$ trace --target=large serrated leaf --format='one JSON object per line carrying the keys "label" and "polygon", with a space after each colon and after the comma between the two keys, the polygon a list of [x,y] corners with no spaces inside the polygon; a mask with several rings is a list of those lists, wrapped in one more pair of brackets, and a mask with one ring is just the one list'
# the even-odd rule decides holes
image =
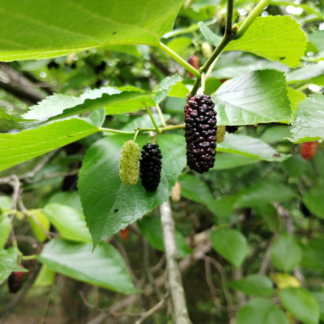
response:
{"label": "large serrated leaf", "polygon": [[275,291],[273,287],[273,282],[267,277],[263,275],[255,274],[251,274],[241,279],[230,282],[229,285],[232,289],[240,291],[248,295],[261,296],[265,296],[273,294]]}
{"label": "large serrated leaf", "polygon": [[51,222],[58,230],[63,238],[73,241],[80,242],[92,242],[91,236],[87,227],[86,226],[85,218],[83,214],[77,210],[68,206],[63,205],[55,203],[50,203],[44,207],[43,211],[48,217]]}
{"label": "large serrated leaf", "polygon": [[0,42],[1,46],[0,61],[38,59],[56,57],[78,52],[88,49],[107,45],[134,44],[143,44],[157,46],[162,35],[172,30],[173,22],[184,0],[167,0],[163,2],[156,0],[134,2],[130,0],[92,1],[88,0],[57,0],[49,5],[45,0],[25,0],[21,2],[10,2],[3,0],[0,3],[0,11],[2,18],[0,22]]}
{"label": "large serrated leaf", "polygon": [[214,199],[214,196],[213,196],[211,191],[207,185],[201,178],[191,175],[187,174],[181,177],[180,177],[179,181],[181,185],[181,196],[196,202],[206,204],[210,201]]}
{"label": "large serrated leaf", "polygon": [[72,242],[62,239],[54,239],[47,243],[42,251],[41,255],[36,257],[39,261],[48,266],[51,270],[84,282],[127,294],[134,293],[136,291],[123,259],[117,250],[109,244],[101,242],[93,252],[91,243],[78,243]]}
{"label": "large serrated leaf", "polygon": [[227,81],[219,88],[213,98],[216,104],[215,108],[217,111],[218,125],[250,125],[258,123],[283,122],[288,124],[292,119],[292,111],[288,97],[284,73],[276,70],[261,70],[244,74]]}
{"label": "large serrated leaf", "polygon": [[[184,137],[177,135],[163,135],[156,138],[163,156],[162,163],[161,181],[158,189],[154,192],[145,191],[139,180],[137,184],[133,186],[125,186],[121,181],[119,177],[119,159],[122,146],[127,141],[133,138],[130,136],[110,136],[99,141],[90,147],[85,156],[79,176],[78,188],[87,223],[95,244],[117,232],[163,203],[170,196],[171,190],[184,167],[186,162],[185,157],[185,148]],[[152,138],[144,136],[139,136],[136,141],[141,146],[147,143]]]}
{"label": "large serrated leaf", "polygon": [[252,157],[235,154],[223,153],[219,153],[221,154],[217,154],[217,157],[214,166],[210,171],[217,170],[221,170],[239,167],[257,163],[261,162],[261,160],[256,158],[252,158]]}
{"label": "large serrated leaf", "polygon": [[308,142],[317,140],[324,139],[324,96],[318,93],[309,97],[298,105],[298,109],[295,114],[296,118],[292,124],[291,135],[288,139],[293,142],[296,143]]}
{"label": "large serrated leaf", "polygon": [[18,266],[17,259],[18,255],[14,249],[3,250],[5,249],[0,248],[0,275],[4,272],[10,272],[15,271],[28,272],[28,270],[20,267]]}
{"label": "large serrated leaf", "polygon": [[273,202],[282,202],[291,199],[295,194],[293,190],[289,187],[283,184],[277,182],[271,181],[264,181],[257,183],[250,187],[242,189],[237,195],[239,195],[235,203],[234,207],[239,208],[248,207],[264,203]]}
{"label": "large serrated leaf", "polygon": [[221,228],[211,232],[210,237],[211,242],[214,249],[217,252],[234,266],[234,267],[239,268],[242,264],[247,254],[248,246],[247,241],[245,237],[242,233],[237,230],[232,229],[228,228]]}
{"label": "large serrated leaf", "polygon": [[299,24],[291,17],[287,16],[269,16],[267,17],[259,17],[255,20],[242,37],[236,40],[234,39],[225,49],[225,51],[238,50],[247,51],[266,58],[273,61],[278,61],[292,67],[300,66],[300,58],[303,56],[307,42],[305,33],[301,29]]}
{"label": "large serrated leaf", "polygon": [[52,123],[36,129],[26,130],[16,134],[0,134],[0,171],[11,167],[33,158],[41,155],[95,133],[99,131],[99,129],[80,119],[71,119]]}
{"label": "large serrated leaf", "polygon": [[253,324],[251,323],[260,324],[289,324],[288,319],[283,311],[275,306],[271,301],[265,299],[257,298],[250,301],[244,306],[239,310],[237,318],[236,324]]}
{"label": "large serrated leaf", "polygon": [[286,271],[290,271],[294,269],[298,265],[302,258],[302,252],[300,247],[295,237],[286,232],[281,234],[276,240],[273,245],[271,251],[271,260],[275,267],[280,270]]}
{"label": "large serrated leaf", "polygon": [[[234,134],[230,134],[226,133],[225,138],[223,142],[217,145],[217,151],[237,154],[259,159],[267,161],[275,161],[280,162],[285,160],[290,156],[278,152],[269,145],[258,139],[243,135]],[[217,154],[216,156],[216,164],[217,162]]]}
{"label": "large serrated leaf", "polygon": [[281,290],[279,294],[281,302],[286,310],[287,310],[296,318],[306,324],[317,324],[319,319],[319,308],[317,303],[314,297],[308,291],[303,288],[296,288],[290,287]]}

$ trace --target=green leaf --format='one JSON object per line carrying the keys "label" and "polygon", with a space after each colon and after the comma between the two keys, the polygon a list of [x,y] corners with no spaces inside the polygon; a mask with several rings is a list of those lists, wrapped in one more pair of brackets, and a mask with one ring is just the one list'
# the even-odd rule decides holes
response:
{"label": "green leaf", "polygon": [[319,186],[315,186],[317,187],[314,187],[307,193],[303,196],[303,201],[306,206],[312,213],[318,217],[323,218],[324,218],[324,207],[323,192],[323,188]]}
{"label": "green leaf", "polygon": [[[46,239],[47,237],[40,225],[35,222],[32,217],[28,217],[29,222],[36,237],[40,243],[43,243]],[[45,230],[49,231],[50,227],[50,223],[49,220],[45,214],[40,210],[30,210],[30,212],[34,214],[37,219],[42,225]]]}
{"label": "green leaf", "polygon": [[26,269],[24,269],[18,266],[17,262],[16,253],[15,253],[11,250],[5,250],[0,248],[0,274],[2,274],[4,272],[10,272],[17,271],[24,272],[28,272],[28,270]]}
{"label": "green leaf", "polygon": [[318,324],[319,318],[319,308],[317,303],[311,293],[306,290],[302,288],[296,288],[291,287],[280,290],[279,294],[281,302],[285,308],[287,310],[296,318],[306,324]]}
{"label": "green leaf", "polygon": [[73,241],[80,242],[92,242],[92,239],[86,224],[84,215],[77,210],[68,206],[61,205],[56,203],[52,203],[45,206],[43,210],[48,217],[51,222],[59,231],[63,238]]}
{"label": "green leaf", "polygon": [[318,65],[319,64],[315,64],[313,65],[309,65],[292,71],[286,75],[287,82],[290,83],[295,83],[295,82],[311,80],[314,78],[321,76],[324,74],[324,66]]}
{"label": "green leaf", "polygon": [[289,123],[292,119],[292,111],[288,97],[284,73],[276,70],[262,70],[248,73],[239,76],[225,82],[218,89],[213,99],[216,105],[215,108],[218,114],[218,125],[250,125],[258,123],[263,123],[278,122]]}
{"label": "green leaf", "polygon": [[[217,145],[217,151],[221,152],[225,152],[237,154],[255,158],[267,161],[275,161],[280,162],[288,158],[290,156],[278,152],[269,145],[258,139],[243,135],[233,134],[226,133],[225,138],[223,142]],[[217,162],[217,155],[216,160]]]}
{"label": "green leaf", "polygon": [[1,171],[28,160],[41,155],[95,133],[100,130],[82,120],[76,119],[70,119],[46,125],[37,129],[28,130],[15,134],[0,134],[0,171]]}
{"label": "green leaf", "polygon": [[267,17],[258,17],[255,20],[242,37],[236,40],[234,39],[225,49],[226,51],[239,50],[247,51],[266,58],[273,61],[278,61],[291,67],[296,67],[300,64],[299,60],[303,56],[307,42],[305,33],[302,30],[297,22],[289,16],[269,16]]}
{"label": "green leaf", "polygon": [[299,143],[313,141],[318,140],[324,138],[324,96],[320,92],[309,97],[298,105],[298,109],[295,114],[296,119],[292,123],[291,135],[288,139],[295,143]]}
{"label": "green leaf", "polygon": [[3,211],[11,210],[13,207],[13,202],[11,198],[6,196],[0,196],[0,209]]}
{"label": "green leaf", "polygon": [[270,203],[261,203],[263,204],[258,204],[253,206],[253,210],[258,217],[264,222],[269,231],[274,232],[274,233],[279,231],[280,229],[280,219],[278,215],[277,211],[274,206]]}
{"label": "green leaf", "polygon": [[236,200],[235,207],[236,208],[248,207],[264,203],[273,202],[282,202],[290,199],[295,196],[295,194],[290,187],[277,182],[267,181],[264,181],[257,183],[249,188],[243,189],[238,193],[238,199]]}
{"label": "green leaf", "polygon": [[[160,219],[152,217],[144,217],[137,221],[137,225],[142,234],[152,246],[156,249],[164,252],[164,248],[163,237],[162,227]],[[188,246],[182,234],[177,230],[175,230],[175,235],[177,251],[180,258],[183,258],[192,252],[192,251]]]}
{"label": "green leaf", "polygon": [[[56,116],[60,116],[64,111],[64,110],[84,105],[89,102],[94,99],[101,98],[104,94],[109,95],[118,94],[122,92],[117,89],[110,87],[105,87],[98,89],[90,90],[79,96],[80,97],[59,94],[55,94],[47,97],[36,105],[32,106],[29,111],[22,116],[26,119],[35,119],[41,121],[45,121],[50,118]],[[101,106],[96,109],[98,109],[105,106]],[[85,101],[88,99],[90,101]]]}
{"label": "green leaf", "polygon": [[168,93],[168,97],[186,98],[187,94],[189,93],[189,89],[182,83],[179,82],[171,88],[170,92]]}
{"label": "green leaf", "polygon": [[234,196],[224,196],[219,199],[215,199],[208,202],[207,205],[208,210],[209,210],[215,215],[219,217],[227,217],[232,215],[234,209],[234,205],[236,201],[237,197],[236,195]]}
{"label": "green leaf", "polygon": [[46,264],[44,264],[41,269],[33,285],[35,287],[40,287],[52,285],[54,283],[55,275],[55,271],[51,270]]}
{"label": "green leaf", "polygon": [[154,98],[155,103],[160,103],[168,94],[171,89],[172,88],[176,85],[182,81],[182,79],[179,75],[175,74],[175,75],[167,77],[161,81],[154,91],[155,92],[157,93]]}
{"label": "green leaf", "polygon": [[277,125],[275,126],[271,126],[267,128],[261,136],[260,139],[261,140],[265,142],[270,144],[278,142],[285,141],[285,139],[284,138],[290,135],[290,130],[289,126]]}
{"label": "green leaf", "polygon": [[252,157],[235,154],[222,153],[217,155],[214,167],[209,171],[216,170],[222,170],[239,167],[257,163],[261,162],[261,160],[256,158],[252,158]]}
{"label": "green leaf", "polygon": [[141,53],[138,50],[136,46],[137,45],[111,45],[109,46],[105,46],[104,49],[105,49],[112,52],[118,52],[123,53],[139,58],[141,57]]}
{"label": "green leaf", "polygon": [[0,23],[1,36],[0,40],[1,46],[0,57],[1,61],[40,59],[62,56],[92,48],[109,45],[132,44],[141,44],[157,46],[162,35],[172,30],[174,20],[184,0],[167,1],[161,2],[154,0],[142,4],[134,4],[131,0],[111,1],[98,4],[90,1],[69,1],[59,0],[49,6],[43,0],[25,0],[22,6],[5,1],[1,6],[1,13],[4,18]]}
{"label": "green leaf", "polygon": [[87,117],[83,117],[82,119],[86,121],[90,124],[96,127],[101,127],[105,121],[106,117],[106,113],[105,108],[101,108],[94,111]]}
{"label": "green leaf", "polygon": [[275,267],[279,270],[286,271],[290,271],[294,269],[300,262],[302,258],[302,251],[295,237],[286,232],[279,235],[272,247],[271,252],[271,260]]}
{"label": "green leaf", "polygon": [[251,274],[239,280],[233,281],[229,283],[229,285],[232,289],[240,291],[248,295],[257,296],[267,296],[272,294],[276,291],[273,287],[273,283],[267,276],[256,274]]}
{"label": "green leaf", "polygon": [[191,175],[187,174],[181,177],[180,177],[179,181],[181,185],[181,196],[190,200],[200,203],[205,204],[214,199],[213,195],[212,195],[211,191],[206,184],[201,178]]}
{"label": "green leaf", "polygon": [[[134,128],[140,127],[141,128],[153,128],[154,126],[150,117],[148,114],[145,114],[145,115],[138,117],[134,119],[130,122],[125,125],[122,129],[124,131],[134,131]],[[160,118],[158,114],[152,114],[154,119],[158,125],[158,126],[162,126]],[[171,115],[167,114],[163,114],[164,120],[166,121],[171,118]]]}
{"label": "green leaf", "polygon": [[214,46],[217,47],[220,42],[222,38],[215,34],[208,28],[204,22],[199,22],[198,24],[200,29],[202,33],[205,37],[207,41],[208,42]]}
{"label": "green leaf", "polygon": [[324,31],[322,30],[318,30],[314,32],[309,34],[308,37],[309,41],[315,44],[315,45],[319,51],[324,51],[324,45],[323,41],[324,35]]}
{"label": "green leaf", "polygon": [[[137,184],[133,186],[125,186],[121,181],[119,177],[119,159],[122,146],[127,141],[134,137],[128,136],[119,136],[110,136],[94,143],[87,152],[79,175],[78,187],[87,223],[95,244],[117,232],[155,208],[167,200],[171,193],[171,189],[175,184],[186,163],[184,137],[177,135],[167,135],[159,136],[157,141],[160,147],[163,156],[162,163],[161,181],[159,186],[155,192],[147,192],[142,186],[139,179]],[[145,136],[138,136],[137,143],[142,146],[152,139]]]}
{"label": "green leaf", "polygon": [[275,306],[271,301],[265,299],[257,298],[250,301],[244,306],[239,310],[237,318],[236,324],[250,324],[254,323],[261,324],[289,324],[288,319],[283,311]]}
{"label": "green leaf", "polygon": [[[195,32],[199,27],[199,25],[198,24],[194,24],[190,26],[185,28],[179,28],[175,29],[170,32],[166,34],[164,34],[162,38],[166,38],[165,39],[173,37],[184,34],[191,33]],[[206,24],[204,25],[210,25],[216,22],[216,20],[214,19],[204,23]]]}
{"label": "green leaf", "polygon": [[119,253],[114,247],[107,243],[100,243],[93,252],[91,243],[81,243],[71,242],[61,239],[54,239],[47,243],[42,251],[41,255],[37,257],[39,261],[48,266],[51,270],[77,280],[127,294],[135,293],[136,291],[123,259]]}
{"label": "green leaf", "polygon": [[244,235],[240,232],[236,230],[227,228],[221,228],[211,232],[210,239],[214,250],[218,253],[234,266],[235,268],[239,268],[242,264],[247,254],[248,248],[247,241]]}
{"label": "green leaf", "polygon": [[62,205],[65,205],[77,210],[79,213],[83,213],[83,211],[81,203],[80,198],[77,192],[73,191],[69,192],[58,192],[52,195],[48,201],[47,203],[49,204],[54,203]]}
{"label": "green leaf", "polygon": [[300,103],[306,99],[306,95],[302,92],[297,90],[290,87],[288,87],[288,95],[291,105],[293,113],[297,110],[297,107],[299,104]]}
{"label": "green leaf", "polygon": [[324,240],[321,238],[318,238],[311,240],[308,244],[303,246],[303,252],[301,264],[304,267],[312,269],[319,269],[319,270],[323,269],[324,265]]}
{"label": "green leaf", "polygon": [[320,292],[311,292],[312,295],[316,301],[319,307],[320,314],[320,318],[322,322],[324,319],[324,293]]}
{"label": "green leaf", "polygon": [[[4,251],[1,247],[0,250],[0,261],[1,259],[1,252],[5,251],[5,252],[7,255],[8,259],[12,260],[9,262],[13,262],[16,266],[17,265],[18,257],[17,251],[12,247],[5,250]],[[0,270],[0,285],[8,278],[12,271],[12,270],[8,269],[10,270],[3,270],[5,271]],[[20,266],[19,269],[21,270]],[[3,258],[2,260],[4,260]]]}
{"label": "green leaf", "polygon": [[5,245],[10,235],[11,229],[11,222],[8,216],[4,215],[0,215],[0,248],[3,248]]}
{"label": "green leaf", "polygon": [[184,56],[186,51],[189,47],[190,46],[193,44],[191,39],[186,37],[179,37],[181,38],[176,38],[168,42],[167,45],[170,49],[176,53],[181,56]]}

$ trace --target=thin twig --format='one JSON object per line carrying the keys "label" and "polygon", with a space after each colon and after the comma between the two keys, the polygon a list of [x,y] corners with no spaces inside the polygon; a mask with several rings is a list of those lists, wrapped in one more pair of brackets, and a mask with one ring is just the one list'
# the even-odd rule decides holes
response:
{"label": "thin twig", "polygon": [[265,275],[268,267],[270,263],[270,256],[272,247],[274,242],[277,237],[277,233],[274,233],[274,234],[271,239],[268,245],[263,259],[261,264],[260,269],[258,273],[261,275]]}
{"label": "thin twig", "polygon": [[[190,255],[181,260],[179,264],[180,270],[183,272],[194,264],[198,261],[204,258],[206,254],[211,250],[211,244],[208,238],[208,235],[206,235],[206,240],[201,242],[195,247],[194,252]],[[107,317],[111,316],[110,312],[114,313],[119,311],[130,306],[134,303],[140,300],[140,294],[134,294],[130,296],[123,299],[119,301],[113,305],[106,311],[101,313],[86,324],[99,324],[103,322]],[[165,274],[160,275],[155,281],[155,282],[158,287],[164,287],[166,280]],[[151,284],[147,284],[144,293],[147,297],[150,296],[154,293],[154,289]],[[141,289],[138,286],[137,289]]]}
{"label": "thin twig", "polygon": [[169,296],[169,294],[166,294],[158,304],[157,304],[149,310],[144,313],[141,317],[141,318],[136,321],[135,324],[140,324],[146,319],[152,315],[157,311],[164,307],[165,303]]}
{"label": "thin twig", "polygon": [[234,307],[229,290],[228,289],[226,274],[222,266],[218,261],[213,258],[206,256],[205,255],[204,259],[214,265],[220,274],[224,293],[228,307],[229,307],[230,317],[231,318],[235,317],[235,311]]}
{"label": "thin twig", "polygon": [[24,215],[28,217],[31,217],[36,224],[40,227],[49,240],[51,240],[52,236],[55,237],[59,237],[60,235],[56,233],[51,232],[45,229],[43,225],[38,219],[35,214],[34,214],[28,210],[26,208],[23,203],[21,196],[20,194],[19,199],[19,206]]}
{"label": "thin twig", "polygon": [[41,319],[40,324],[45,324],[46,322],[47,317],[50,305],[50,297],[52,285],[51,285],[49,286],[48,286],[47,290],[47,294],[45,306],[45,310],[44,314]]}

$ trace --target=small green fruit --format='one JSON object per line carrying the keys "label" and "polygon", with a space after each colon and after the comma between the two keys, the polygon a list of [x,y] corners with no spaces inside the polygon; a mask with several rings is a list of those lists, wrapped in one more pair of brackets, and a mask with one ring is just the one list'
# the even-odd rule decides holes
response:
{"label": "small green fruit", "polygon": [[119,162],[119,173],[121,181],[126,185],[134,185],[137,183],[139,175],[139,167],[138,163],[140,155],[140,146],[131,140],[126,142],[125,142],[122,148],[121,155]]}

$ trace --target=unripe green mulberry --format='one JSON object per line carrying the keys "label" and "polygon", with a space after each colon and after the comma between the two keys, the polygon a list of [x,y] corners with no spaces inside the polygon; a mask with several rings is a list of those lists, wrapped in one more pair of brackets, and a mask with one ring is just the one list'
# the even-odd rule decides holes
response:
{"label": "unripe green mulberry", "polygon": [[201,46],[201,49],[204,57],[208,59],[212,54],[213,50],[211,46],[208,42],[203,42]]}
{"label": "unripe green mulberry", "polygon": [[137,183],[139,175],[139,167],[138,163],[140,155],[140,149],[139,145],[132,140],[125,142],[122,148],[121,155],[119,162],[119,173],[121,181],[126,185],[134,185]]}
{"label": "unripe green mulberry", "polygon": [[217,138],[216,142],[219,143],[223,142],[224,140],[226,130],[226,126],[218,126],[217,128],[217,132],[216,136]]}

